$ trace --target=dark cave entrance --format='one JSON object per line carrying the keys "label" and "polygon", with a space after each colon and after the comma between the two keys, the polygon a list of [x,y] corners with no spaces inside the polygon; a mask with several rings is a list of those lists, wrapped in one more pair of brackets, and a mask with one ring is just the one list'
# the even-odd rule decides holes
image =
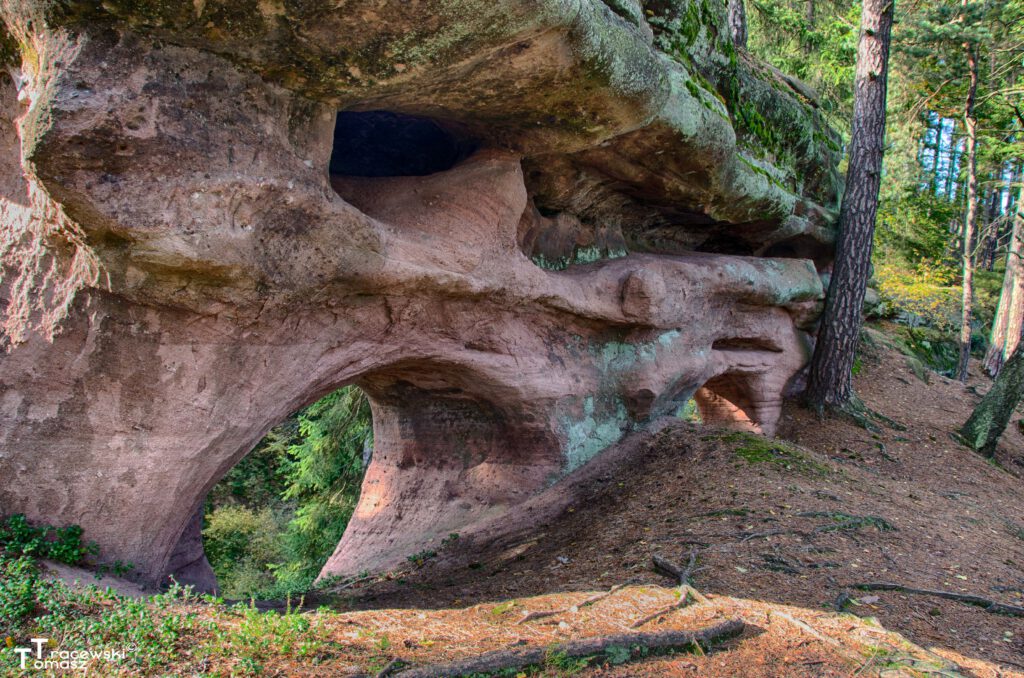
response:
{"label": "dark cave entrance", "polygon": [[291,414],[274,428],[212,488],[206,499],[202,520],[202,545],[216,577],[219,594],[231,599],[274,599],[308,590],[339,542],[359,500],[363,478],[373,452],[373,420],[367,395],[356,386],[346,386]]}
{"label": "dark cave entrance", "polygon": [[478,147],[477,143],[466,136],[457,133],[455,126],[425,117],[378,110],[374,111],[342,111],[337,114],[329,171],[332,176],[344,176],[373,178],[407,176],[425,176],[450,169],[473,153]]}

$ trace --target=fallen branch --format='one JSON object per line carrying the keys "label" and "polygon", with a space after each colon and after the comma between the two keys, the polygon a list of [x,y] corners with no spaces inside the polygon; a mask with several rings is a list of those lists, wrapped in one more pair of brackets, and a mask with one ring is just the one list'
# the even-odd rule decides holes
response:
{"label": "fallen branch", "polygon": [[966,603],[984,608],[988,612],[1004,614],[1013,616],[1024,617],[1024,607],[1003,603],[972,594],[962,594],[946,591],[914,588],[892,583],[862,583],[854,586],[862,590],[885,591],[894,591],[912,594],[938,597]]}
{"label": "fallen branch", "polygon": [[606,592],[594,595],[575,606],[571,606],[567,608],[545,611],[541,611],[529,612],[516,622],[518,624],[523,624],[528,622],[553,616],[571,611],[573,607],[580,609],[594,604],[610,596],[623,588],[626,584],[620,584],[614,586]]}
{"label": "fallen branch", "polygon": [[696,603],[703,603],[708,602],[706,598],[690,585],[681,585],[679,589],[680,598],[673,604],[657,610],[635,622],[630,626],[633,628],[638,628],[644,625],[676,610],[686,607],[692,601]]}
{"label": "fallen branch", "polygon": [[395,674],[401,678],[446,678],[458,676],[522,669],[529,666],[542,665],[553,655],[570,659],[603,655],[611,648],[622,648],[630,652],[630,658],[637,658],[652,651],[685,650],[703,646],[710,646],[716,642],[739,635],[746,627],[741,619],[733,619],[698,631],[667,631],[652,633],[619,634],[555,644],[547,647],[536,647],[488,652],[476,657],[448,663],[415,668]]}

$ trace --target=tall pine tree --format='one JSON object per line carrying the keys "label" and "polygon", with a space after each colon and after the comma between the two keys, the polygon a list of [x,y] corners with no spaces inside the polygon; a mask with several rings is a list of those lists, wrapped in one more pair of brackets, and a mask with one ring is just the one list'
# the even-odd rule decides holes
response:
{"label": "tall pine tree", "polygon": [[863,0],[854,94],[854,106],[846,189],[841,206],[836,258],[814,354],[811,363],[807,395],[809,402],[818,410],[847,407],[852,397],[852,370],[862,322],[862,310],[869,274],[884,150],[889,49],[894,12],[894,0]]}

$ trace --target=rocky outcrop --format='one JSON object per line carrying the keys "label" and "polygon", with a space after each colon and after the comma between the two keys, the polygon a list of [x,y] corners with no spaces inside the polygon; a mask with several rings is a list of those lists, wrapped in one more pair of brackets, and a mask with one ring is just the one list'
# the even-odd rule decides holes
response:
{"label": "rocky outcrop", "polygon": [[602,3],[595,0],[425,0],[173,2],[0,0],[8,73],[0,89],[0,204],[7,353],[0,363],[0,510],[52,523],[80,523],[108,559],[133,562],[138,579],[155,584],[171,573],[209,585],[196,516],[207,492],[277,421],[343,384],[356,383],[371,396],[376,446],[355,515],[325,574],[387,567],[449,534],[489,522],[585,463],[630,431],[696,397],[706,418],[772,433],[783,396],[797,387],[831,246],[828,217],[837,199],[835,136],[796,91],[723,41],[721,2]]}

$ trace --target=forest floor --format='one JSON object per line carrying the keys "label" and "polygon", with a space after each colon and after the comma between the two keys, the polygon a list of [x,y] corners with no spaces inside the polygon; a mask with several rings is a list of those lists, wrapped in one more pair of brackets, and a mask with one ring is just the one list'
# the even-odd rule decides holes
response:
{"label": "forest floor", "polygon": [[[463,652],[478,652],[539,634],[546,640],[624,631],[650,607],[645,597],[669,597],[674,581],[652,569],[652,557],[659,554],[683,566],[697,553],[693,585],[713,601],[667,615],[642,629],[693,628],[711,620],[739,614],[764,631],[756,641],[732,641],[728,650],[700,658],[652,660],[609,675],[869,675],[885,668],[888,650],[867,651],[854,637],[863,633],[882,635],[869,619],[867,627],[856,618],[871,618],[928,652],[940,653],[970,675],[1004,675],[1024,669],[1024,620],[953,600],[893,591],[863,591],[857,584],[882,583],[976,595],[1008,604],[1024,605],[1024,436],[1014,421],[992,461],[971,452],[951,437],[991,382],[975,377],[965,386],[932,373],[924,375],[879,332],[871,330],[854,388],[869,407],[906,426],[906,431],[883,426],[876,434],[844,420],[821,421],[797,405],[786,406],[777,442],[685,423],[656,435],[624,472],[594,483],[566,513],[517,546],[477,556],[468,566],[454,570],[440,562],[347,592],[338,607],[373,609],[351,619],[416,639],[424,608],[450,608],[429,613],[430,620],[449,619],[449,634],[471,644]],[[632,586],[589,608],[519,625],[523,610],[569,608],[590,593],[624,583]],[[766,625],[764,616],[791,605],[790,613],[863,658],[858,667],[841,649],[787,620]],[[848,614],[825,614],[842,606]]]}
{"label": "forest floor", "polygon": [[[576,503],[517,543],[470,554],[465,538],[453,541],[419,566],[315,597],[316,610],[280,617],[186,600],[180,605],[208,622],[187,641],[185,655],[194,659],[174,665],[175,675],[402,675],[395,659],[422,666],[479,656],[489,651],[520,650],[612,634],[698,629],[736,618],[745,623],[743,632],[705,652],[696,647],[668,655],[645,654],[634,646],[615,649],[587,664],[553,652],[537,672],[500,675],[700,676],[827,676],[922,675],[1024,676],[1024,619],[932,595],[860,589],[859,584],[884,583],[977,596],[1014,606],[1024,606],[1024,435],[1014,421],[992,462],[971,452],[952,437],[990,382],[976,377],[967,387],[923,370],[894,348],[885,334],[872,330],[862,352],[855,388],[868,407],[906,426],[904,430],[883,426],[874,433],[844,420],[821,420],[796,405],[786,406],[777,440],[679,422],[646,439],[616,474],[595,474],[575,489]],[[681,607],[675,579],[652,569],[654,555],[685,567],[693,559],[692,583],[708,600]]]}

